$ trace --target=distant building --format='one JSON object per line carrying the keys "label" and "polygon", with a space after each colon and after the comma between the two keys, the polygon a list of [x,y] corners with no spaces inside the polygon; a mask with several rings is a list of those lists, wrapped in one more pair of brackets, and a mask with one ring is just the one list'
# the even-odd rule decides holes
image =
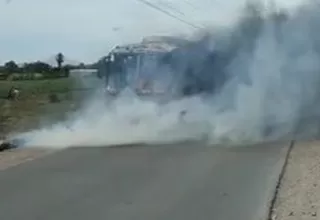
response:
{"label": "distant building", "polygon": [[97,75],[97,70],[95,69],[73,69],[71,70],[70,71],[70,75],[68,76],[73,77],[89,77],[93,76],[96,77]]}

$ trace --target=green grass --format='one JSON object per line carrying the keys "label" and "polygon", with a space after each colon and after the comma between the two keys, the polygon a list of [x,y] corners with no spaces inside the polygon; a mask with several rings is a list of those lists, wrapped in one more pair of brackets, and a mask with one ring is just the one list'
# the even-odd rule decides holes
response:
{"label": "green grass", "polygon": [[[73,78],[62,78],[58,79],[38,80],[14,81],[0,81],[0,135],[6,134],[11,131],[24,131],[44,126],[43,123],[50,124],[63,120],[71,112],[75,111],[80,105],[87,92],[87,88]],[[18,101],[11,101],[6,99],[8,92],[12,86],[18,87],[21,91]],[[56,94],[59,98],[59,103],[50,103],[49,96],[51,94]]]}
{"label": "green grass", "polygon": [[77,87],[79,88],[81,86],[77,86],[75,80],[71,78],[62,78],[58,79],[38,80],[14,81],[0,81],[0,98],[4,98],[7,96],[8,92],[13,85],[21,90],[21,96],[24,97],[36,96],[38,95],[54,93],[65,93],[74,89]]}

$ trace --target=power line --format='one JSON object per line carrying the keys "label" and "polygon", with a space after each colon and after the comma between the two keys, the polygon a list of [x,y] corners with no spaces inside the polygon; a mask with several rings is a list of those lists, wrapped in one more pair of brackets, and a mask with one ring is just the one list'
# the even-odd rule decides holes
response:
{"label": "power line", "polygon": [[200,10],[199,7],[198,7],[194,4],[187,0],[183,0],[183,2],[187,4],[191,7],[196,10]]}
{"label": "power line", "polygon": [[163,5],[167,8],[172,10],[173,11],[174,11],[183,16],[185,16],[185,14],[178,9],[173,6],[172,4],[167,1],[164,1],[160,0],[159,3]]}
{"label": "power line", "polygon": [[165,10],[150,2],[145,0],[136,0],[146,5],[163,13],[175,19],[196,29],[202,29],[202,27],[196,25],[173,14]]}

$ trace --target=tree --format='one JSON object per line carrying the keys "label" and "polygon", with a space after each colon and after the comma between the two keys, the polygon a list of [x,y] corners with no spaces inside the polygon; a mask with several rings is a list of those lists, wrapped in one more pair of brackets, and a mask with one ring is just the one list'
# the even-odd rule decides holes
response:
{"label": "tree", "polygon": [[17,64],[13,61],[8,61],[10,62],[5,63],[4,68],[5,71],[10,74],[12,73],[19,72],[19,68]]}
{"label": "tree", "polygon": [[81,69],[85,69],[86,67],[86,66],[82,61],[79,65],[80,70]]}
{"label": "tree", "polygon": [[51,71],[52,71],[52,67],[49,64],[39,61],[31,63],[25,63],[23,67],[24,72],[35,73],[47,73]]}
{"label": "tree", "polygon": [[65,58],[63,54],[62,53],[58,53],[56,56],[56,61],[59,69],[61,69],[62,65],[64,61],[64,57]]}

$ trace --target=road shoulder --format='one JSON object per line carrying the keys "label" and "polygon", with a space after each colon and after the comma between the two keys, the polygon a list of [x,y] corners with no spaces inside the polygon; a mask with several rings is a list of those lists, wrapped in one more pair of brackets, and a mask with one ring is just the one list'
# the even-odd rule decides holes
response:
{"label": "road shoulder", "polygon": [[31,149],[16,149],[8,150],[0,152],[0,171],[4,170],[17,165],[22,164],[26,162],[31,161],[36,159],[47,155],[54,152],[53,150],[49,149],[33,149],[29,148]]}
{"label": "road shoulder", "polygon": [[289,156],[288,161],[283,178],[281,182],[275,203],[272,215],[272,220],[314,220],[320,218],[320,141],[311,141],[307,142],[296,142]]}

